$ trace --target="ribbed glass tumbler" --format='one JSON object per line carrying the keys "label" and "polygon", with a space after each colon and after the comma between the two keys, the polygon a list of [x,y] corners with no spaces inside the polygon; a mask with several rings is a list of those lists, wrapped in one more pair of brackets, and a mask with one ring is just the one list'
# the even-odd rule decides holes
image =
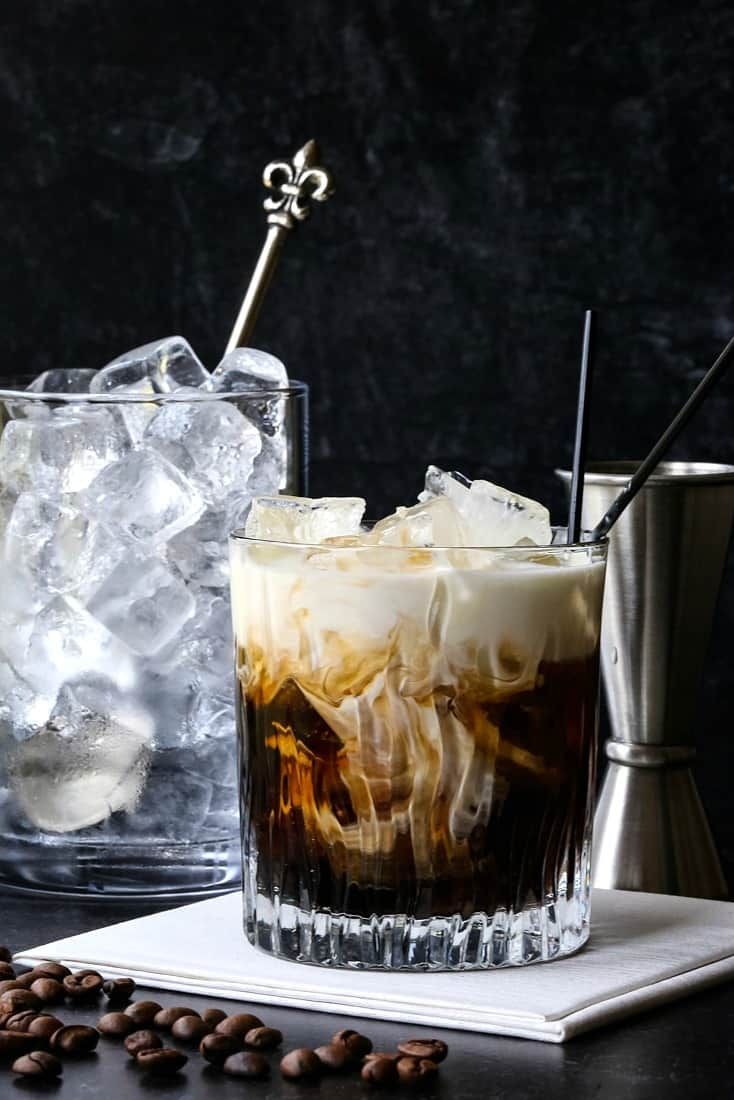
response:
{"label": "ribbed glass tumbler", "polygon": [[307,546],[254,540],[236,532],[231,541],[233,605],[238,675],[245,930],[251,943],[276,955],[309,963],[363,968],[468,969],[518,965],[568,955],[582,946],[589,936],[590,873],[601,607],[606,556],[606,544],[498,549],[417,549],[382,546]]}
{"label": "ribbed glass tumbler", "polygon": [[228,533],[242,521],[254,492],[304,491],[307,388],[298,382],[245,395],[187,391],[169,393],[59,394],[0,391],[0,557],[3,585],[0,607],[0,882],[49,891],[180,896],[224,889],[239,879],[239,833],[228,548]]}

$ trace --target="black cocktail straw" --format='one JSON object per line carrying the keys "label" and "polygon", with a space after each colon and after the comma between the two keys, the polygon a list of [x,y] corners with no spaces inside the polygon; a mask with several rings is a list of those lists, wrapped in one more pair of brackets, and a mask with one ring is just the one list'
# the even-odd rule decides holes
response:
{"label": "black cocktail straw", "polygon": [[734,337],[728,343],[667,429],[640,465],[628,483],[593,530],[592,539],[598,539],[607,534],[613,525],[641,488],[710,391],[723,375],[734,357]]}
{"label": "black cocktail straw", "polygon": [[593,369],[593,310],[587,310],[585,316],[577,408],[568,524],[567,531],[567,541],[569,545],[578,542],[580,537],[585,467],[590,385]]}

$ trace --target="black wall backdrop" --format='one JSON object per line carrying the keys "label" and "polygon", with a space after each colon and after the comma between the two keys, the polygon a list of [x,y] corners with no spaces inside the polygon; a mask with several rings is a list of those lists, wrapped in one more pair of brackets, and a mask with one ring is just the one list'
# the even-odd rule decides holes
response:
{"label": "black wall backdrop", "polygon": [[[290,242],[254,341],[277,354],[312,387],[312,491],[367,494],[374,512],[413,498],[428,459],[492,479],[562,507],[551,468],[569,460],[583,308],[600,310],[598,374],[592,421],[592,457],[641,457],[734,330],[731,278],[731,227],[734,208],[733,98],[734,9],[728,1],[573,3],[408,0],[276,2],[260,0],[5,0],[0,9],[0,76],[3,377],[22,381],[51,366],[99,366],[121,351],[168,333],[182,332],[213,367],[222,350],[263,235],[261,168],[316,136],[338,183],[338,195]],[[731,816],[734,570],[728,568],[701,706],[699,780],[730,875],[734,879],[734,821]],[[712,396],[677,448],[678,457],[733,461],[734,377]]]}

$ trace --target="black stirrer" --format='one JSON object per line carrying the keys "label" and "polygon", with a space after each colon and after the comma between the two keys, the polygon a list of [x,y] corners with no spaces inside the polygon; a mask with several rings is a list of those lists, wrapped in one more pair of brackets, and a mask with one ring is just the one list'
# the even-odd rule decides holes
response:
{"label": "black stirrer", "polygon": [[640,465],[625,487],[593,530],[591,538],[595,541],[607,534],[613,525],[643,485],[713,387],[723,375],[734,356],[734,338],[732,338],[723,350],[672,422]]}
{"label": "black stirrer", "polygon": [[567,530],[567,544],[571,545],[579,541],[580,536],[587,443],[587,431],[589,415],[589,402],[590,386],[594,363],[593,352],[594,316],[592,310],[587,310],[585,314],[575,433],[568,523]]}

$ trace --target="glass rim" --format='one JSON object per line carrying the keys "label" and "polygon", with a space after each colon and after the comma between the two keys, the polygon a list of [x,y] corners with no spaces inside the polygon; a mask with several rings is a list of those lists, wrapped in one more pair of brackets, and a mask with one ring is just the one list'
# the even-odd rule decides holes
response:
{"label": "glass rim", "polygon": [[[583,536],[590,536],[592,532],[588,530],[581,530],[581,540],[570,544],[560,542],[555,544],[492,546],[432,546],[428,547],[406,546],[395,546],[387,544],[363,544],[352,546],[331,546],[320,543],[290,542],[277,539],[267,539],[260,537],[248,536],[242,527],[231,532],[228,537],[230,541],[244,544],[274,546],[281,548],[301,548],[305,550],[318,550],[345,553],[368,551],[385,551],[409,554],[421,551],[445,553],[451,551],[463,550],[475,552],[511,554],[519,558],[541,552],[584,551],[599,549],[608,547],[609,539],[608,534],[593,540],[589,538],[584,541]],[[552,533],[563,533],[568,529],[564,526],[551,526]]]}
{"label": "glass rim", "polygon": [[203,403],[221,401],[240,401],[259,400],[269,397],[292,397],[305,396],[309,390],[308,384],[293,378],[286,386],[272,386],[251,391],[220,393],[202,390],[192,393],[182,393],[178,391],[148,394],[132,391],[100,393],[38,393],[26,390],[0,389],[0,402],[15,401],[26,401],[30,404],[41,404],[54,403],[111,405],[128,404]]}
{"label": "glass rim", "polygon": [[[721,483],[730,484],[734,481],[734,465],[725,463],[681,460],[668,460],[659,462],[644,484],[673,486],[694,483],[717,484]],[[639,467],[641,460],[608,460],[587,463],[585,474],[585,485],[609,485],[623,487]],[[553,472],[562,481],[569,483],[572,475],[570,469],[558,467]]]}

